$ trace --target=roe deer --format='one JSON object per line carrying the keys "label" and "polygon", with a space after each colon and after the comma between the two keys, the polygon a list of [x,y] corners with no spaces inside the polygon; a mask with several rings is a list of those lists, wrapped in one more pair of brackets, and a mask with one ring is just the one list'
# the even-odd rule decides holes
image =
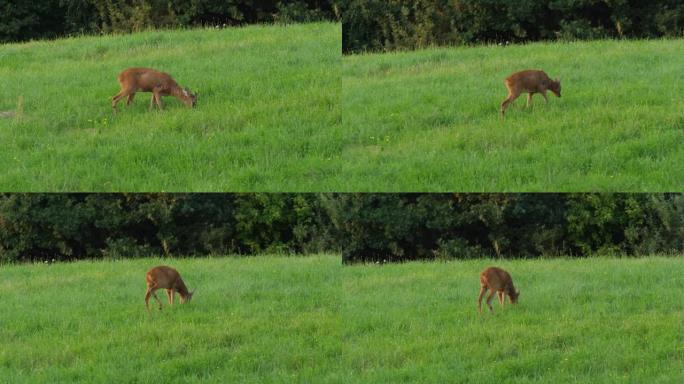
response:
{"label": "roe deer", "polygon": [[481,307],[482,298],[486,290],[489,289],[490,293],[487,298],[486,302],[491,312],[493,312],[491,301],[494,294],[496,292],[501,305],[503,308],[505,299],[504,295],[507,294],[509,298],[510,303],[515,304],[517,301],[520,292],[515,290],[510,274],[504,270],[496,267],[489,267],[480,274],[480,280],[481,288],[478,299],[478,309],[480,313],[482,312]]}
{"label": "roe deer", "polygon": [[553,80],[548,77],[546,73],[540,70],[525,70],[513,74],[506,78],[504,82],[509,92],[508,97],[501,103],[501,116],[503,117],[506,109],[510,103],[519,97],[521,93],[528,92],[527,107],[531,106],[532,97],[534,93],[540,93],[544,98],[547,103],[548,101],[545,91],[549,90],[560,99],[561,95],[561,87],[559,79]]}
{"label": "roe deer", "polygon": [[162,305],[155,292],[158,289],[165,289],[167,294],[169,304],[172,305],[175,292],[178,292],[180,296],[181,304],[190,301],[194,292],[189,292],[179,273],[173,268],[166,266],[158,266],[151,269],[146,273],[147,291],[145,297],[145,302],[146,308],[149,312],[149,302],[150,296],[154,296],[159,305],[159,310],[162,310]]}
{"label": "roe deer", "polygon": [[129,106],[132,102],[137,91],[152,92],[149,110],[156,104],[161,111],[162,107],[161,96],[172,96],[180,100],[188,107],[194,107],[196,104],[196,96],[187,88],[181,88],[170,75],[166,73],[147,68],[129,68],[118,74],[118,82],[120,83],[121,89],[119,93],[112,97],[112,105],[113,111],[116,115],[117,110],[116,105],[122,98],[127,96],[126,106]]}

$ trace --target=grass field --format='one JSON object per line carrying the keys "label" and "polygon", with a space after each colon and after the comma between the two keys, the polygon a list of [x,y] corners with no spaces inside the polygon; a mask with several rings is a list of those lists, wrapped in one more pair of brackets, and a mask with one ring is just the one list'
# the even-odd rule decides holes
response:
{"label": "grass field", "polygon": [[[601,259],[524,261],[475,261],[446,263],[410,263],[399,265],[345,267],[343,275],[345,298],[342,311],[344,327],[344,364],[356,373],[355,382],[477,383],[681,383],[684,379],[684,281],[678,271],[684,269],[682,258]],[[494,314],[477,315],[476,301],[479,290],[479,272],[492,263],[510,271],[517,289],[521,291],[518,304],[501,309],[495,298]]]}
{"label": "grass field", "polygon": [[[341,150],[331,131],[340,124],[341,52],[341,25],[332,23],[175,31],[152,31],[130,35],[74,38],[60,40],[0,45],[0,142],[4,143],[0,156],[0,191],[303,191],[327,188],[339,168],[328,159]],[[131,65],[151,67],[170,73],[181,86],[188,86],[199,95],[197,108],[191,111],[172,97],[164,97],[164,112],[147,112],[151,93],[138,93],[132,107],[127,109],[120,103],[120,114],[113,117],[110,100],[119,90],[117,74]]]}
{"label": "grass field", "polygon": [[[9,383],[108,382],[372,383],[529,383],[533,382],[652,383],[680,383],[684,378],[684,282],[676,272],[684,269],[682,258],[604,259],[513,261],[478,261],[341,267],[339,256],[322,255],[309,257],[269,257],[192,259],[136,260],[0,266],[0,378]],[[159,263],[175,265],[191,290],[197,288],[192,302],[147,314],[143,304],[145,270]],[[477,315],[478,272],[493,262],[509,270],[521,294],[519,304],[502,309],[495,302],[495,314]]]}
{"label": "grass field", "polygon": [[[229,383],[278,383],[334,381],[340,352],[340,325],[336,303],[339,292],[339,257],[319,256],[304,258],[271,257],[165,260],[144,260],[43,265],[0,266],[0,341],[0,382],[13,383],[162,383]],[[145,271],[159,262],[177,266],[190,290],[197,288],[193,300],[188,304],[169,307],[162,291],[157,293],[165,308],[148,315],[144,309]]]}
{"label": "grass field", "polygon": [[[343,58],[342,97],[342,118],[345,135],[340,161],[346,181],[343,189],[358,191],[659,191],[681,190],[684,185],[684,89],[684,68],[681,57],[684,39],[645,41],[605,41],[428,49],[412,52],[352,55]],[[532,109],[523,109],[526,97],[522,96],[508,109],[505,121],[499,117],[499,106],[508,94],[503,81],[510,73],[527,68],[544,69],[552,78],[561,77],[562,96],[559,100],[550,94],[548,105],[536,94]]]}

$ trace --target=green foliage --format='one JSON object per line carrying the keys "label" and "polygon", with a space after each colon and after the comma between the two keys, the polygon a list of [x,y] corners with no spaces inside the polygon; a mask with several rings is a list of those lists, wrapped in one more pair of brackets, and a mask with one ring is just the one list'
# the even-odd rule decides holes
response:
{"label": "green foliage", "polygon": [[332,241],[326,237],[325,223],[321,223],[322,213],[314,195],[260,194],[241,195],[225,194],[13,194],[0,197],[0,262],[49,260],[57,261],[90,258],[123,258],[156,255],[199,255],[232,253],[259,254],[275,250],[291,253],[314,253]]}
{"label": "green foliage", "polygon": [[346,194],[327,199],[325,205],[342,244],[342,259],[343,263],[408,261],[418,259],[464,259],[487,256],[512,258],[519,257],[542,257],[562,255],[641,255],[657,253],[680,253],[684,250],[683,195],[664,194],[395,194]]}
{"label": "green foliage", "polygon": [[641,0],[619,0],[615,1],[595,0],[580,1],[572,0],[452,0],[373,0],[369,1],[351,0],[341,0],[340,4],[343,24],[343,51],[348,53],[372,50],[414,49],[432,45],[454,45],[478,43],[500,43],[563,39],[568,40],[613,37],[648,38],[666,36],[682,36],[684,29],[684,5],[678,0],[660,0],[645,2]]}
{"label": "green foliage", "polygon": [[[309,0],[286,1],[276,0],[90,0],[65,0],[27,1],[0,0],[0,42],[59,37],[68,34],[123,32],[130,32],[153,28],[168,28],[202,26],[219,26],[277,22],[283,23],[331,20],[336,18],[332,5],[329,1]],[[11,1],[5,6],[4,1]]]}
{"label": "green foliage", "polygon": [[95,258],[117,259],[153,256],[237,254],[258,255],[276,252],[283,254],[310,254],[320,252],[341,252],[343,263],[382,263],[423,259],[451,260],[488,257],[523,258],[559,256],[676,254],[684,251],[684,195],[675,194],[319,194],[9,194],[0,196],[0,262],[68,260]]}

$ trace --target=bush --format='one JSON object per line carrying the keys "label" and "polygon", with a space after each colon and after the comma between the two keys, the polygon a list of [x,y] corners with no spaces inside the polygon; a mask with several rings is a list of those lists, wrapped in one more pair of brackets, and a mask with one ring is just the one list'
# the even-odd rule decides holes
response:
{"label": "bush", "polygon": [[676,0],[655,0],[647,2],[640,0],[518,0],[514,1],[506,0],[340,0],[339,5],[342,13],[343,31],[343,51],[347,53],[378,50],[413,49],[433,45],[457,45],[479,43],[498,43],[561,39],[566,40],[605,38],[652,38],[666,36],[682,37],[684,24],[684,3]]}
{"label": "bush", "polygon": [[330,1],[304,0],[288,1],[270,0],[77,0],[45,0],[41,1],[13,1],[9,4],[0,6],[0,42],[21,41],[32,39],[53,38],[70,34],[117,33],[137,31],[150,28],[170,28],[200,26],[224,26],[278,22],[283,23],[333,20],[339,17]]}

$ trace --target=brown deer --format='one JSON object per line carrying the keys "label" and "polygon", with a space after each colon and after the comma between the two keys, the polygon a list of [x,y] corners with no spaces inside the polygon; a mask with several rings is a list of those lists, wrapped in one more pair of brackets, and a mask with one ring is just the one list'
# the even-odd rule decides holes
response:
{"label": "brown deer", "polygon": [[489,267],[480,274],[480,280],[481,288],[478,299],[478,310],[481,314],[481,305],[482,299],[486,290],[489,289],[490,293],[487,298],[486,302],[491,312],[493,312],[491,301],[494,294],[496,292],[500,303],[503,309],[505,299],[504,295],[507,294],[511,304],[516,304],[520,292],[515,290],[510,274],[504,270],[496,267]]}
{"label": "brown deer", "polygon": [[173,306],[173,300],[175,292],[178,292],[180,296],[181,304],[190,301],[194,292],[189,292],[179,273],[173,268],[166,266],[158,266],[151,269],[146,273],[147,291],[145,297],[145,302],[146,308],[149,312],[149,302],[150,296],[154,296],[159,305],[159,310],[162,310],[162,306],[161,302],[156,295],[156,290],[161,289],[165,289],[167,294],[169,304]]}
{"label": "brown deer", "polygon": [[525,70],[513,74],[506,78],[504,82],[509,92],[508,97],[501,103],[501,116],[503,117],[506,109],[510,103],[519,97],[521,93],[528,92],[527,107],[531,105],[533,94],[540,93],[544,98],[547,103],[548,101],[546,94],[547,90],[549,90],[560,99],[561,95],[561,85],[559,79],[553,80],[548,77],[546,73],[540,70]]}
{"label": "brown deer", "polygon": [[112,105],[113,111],[116,115],[117,109],[117,104],[123,97],[127,97],[126,105],[129,106],[132,102],[137,91],[152,92],[149,110],[156,104],[161,111],[162,105],[161,96],[172,96],[180,100],[188,107],[194,107],[196,104],[196,96],[187,88],[181,88],[170,75],[166,73],[147,68],[129,68],[118,74],[118,82],[120,83],[121,89],[119,93],[112,97]]}

